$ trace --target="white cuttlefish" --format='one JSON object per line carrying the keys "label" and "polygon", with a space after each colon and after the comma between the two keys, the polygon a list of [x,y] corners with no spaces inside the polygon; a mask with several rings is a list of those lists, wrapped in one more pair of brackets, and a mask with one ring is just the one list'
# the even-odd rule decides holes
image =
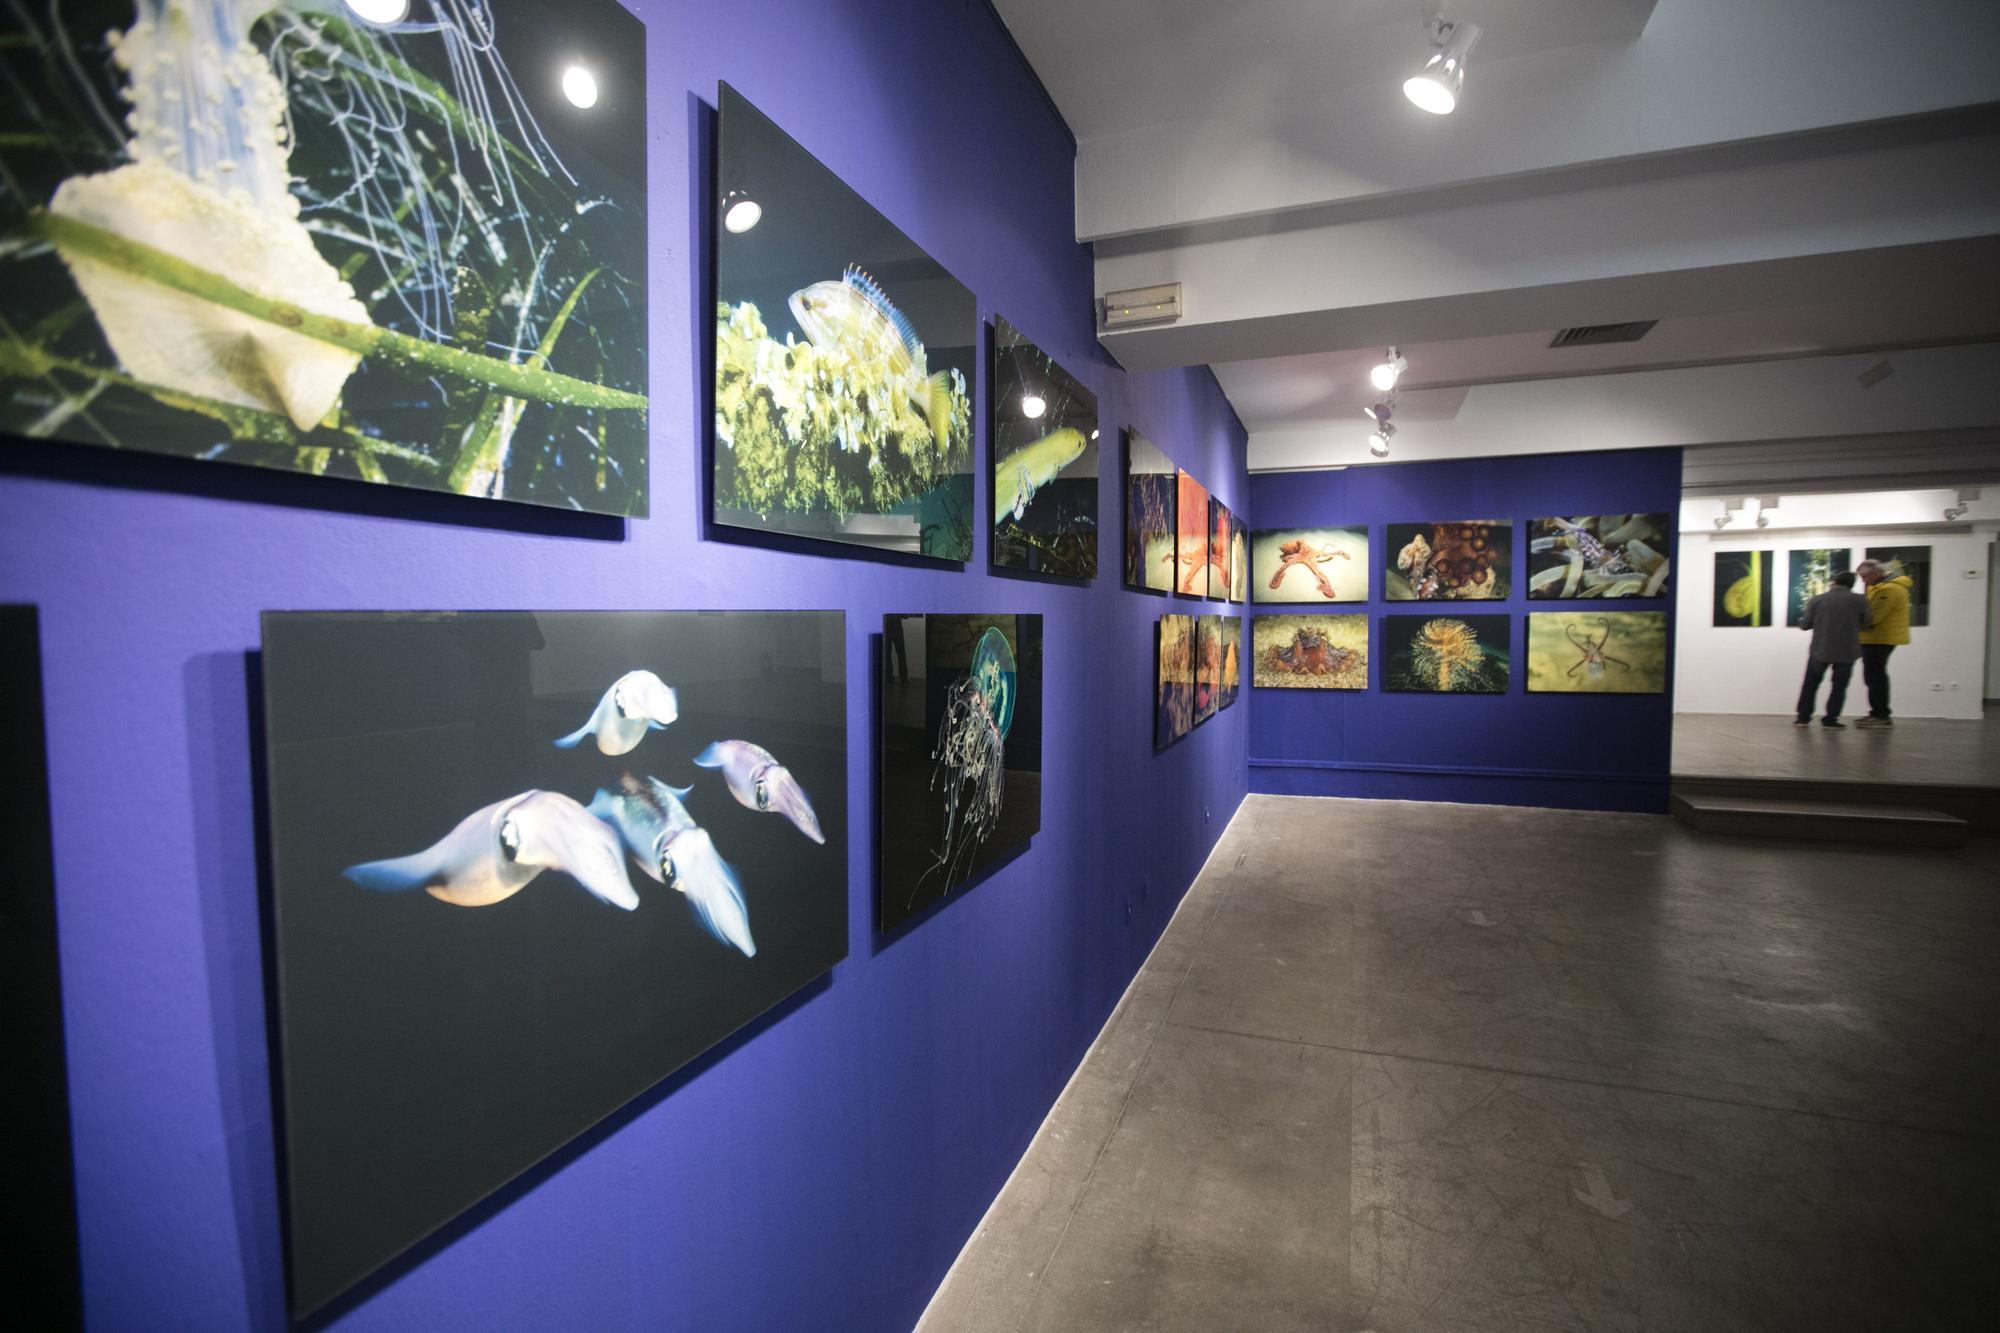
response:
{"label": "white cuttlefish", "polygon": [[[111,35],[115,58],[127,81],[129,163],[105,172],[69,178],[55,191],[49,210],[224,275],[255,295],[359,325],[370,324],[366,306],[314,246],[290,187],[286,94],[269,61],[248,39],[252,24],[273,7],[273,0],[138,0],[131,28]],[[141,381],[245,407],[284,414],[303,431],[327,417],[360,359],[357,355],[57,245],[121,365]]]}
{"label": "white cuttlefish", "polygon": [[720,770],[733,796],[742,805],[755,811],[781,813],[806,836],[822,846],[826,841],[807,795],[794,777],[769,751],[753,743],[740,740],[727,740],[710,744],[694,761],[698,766]]}
{"label": "white cuttlefish", "polygon": [[691,788],[673,788],[655,778],[641,780],[628,773],[622,776],[618,794],[600,788],[587,810],[616,830],[641,869],[655,881],[684,894],[711,935],[752,958],[756,952],[741,886],[732,868],[722,859],[708,831],[696,824],[681,802]]}
{"label": "white cuttlefish", "polygon": [[562,870],[600,901],[630,911],[640,904],[624,868],[624,859],[617,834],[575,800],[560,793],[531,790],[475,811],[429,848],[411,855],[350,866],[342,873],[363,888],[384,892],[399,892],[420,888],[442,901],[463,907],[487,906],[513,896],[545,870]]}
{"label": "white cuttlefish", "polygon": [[651,671],[637,669],[620,677],[607,689],[584,726],[554,742],[559,748],[572,749],[594,734],[599,751],[608,756],[620,756],[636,748],[649,730],[663,729],[678,718],[676,692]]}

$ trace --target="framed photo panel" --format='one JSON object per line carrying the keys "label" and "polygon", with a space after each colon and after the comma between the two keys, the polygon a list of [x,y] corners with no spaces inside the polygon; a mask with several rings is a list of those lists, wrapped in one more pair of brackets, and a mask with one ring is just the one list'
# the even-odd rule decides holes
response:
{"label": "framed photo panel", "polygon": [[1665,694],[1667,674],[1667,620],[1665,611],[1618,612],[1586,611],[1531,612],[1527,618],[1527,691],[1533,693],[1566,693]]}
{"label": "framed photo panel", "polygon": [[1125,457],[1124,480],[1125,507],[1124,586],[1162,592],[1173,592],[1177,565],[1177,519],[1178,471],[1169,457],[1135,428],[1124,431]]}
{"label": "framed photo panel", "polygon": [[1528,597],[1536,599],[1612,599],[1664,597],[1670,595],[1670,554],[1674,519],[1664,512],[1539,518],[1529,522]]}
{"label": "framed photo panel", "polygon": [[1385,689],[1396,692],[1502,694],[1508,691],[1511,661],[1510,617],[1504,615],[1391,615],[1384,618],[1386,666],[1384,676]]}
{"label": "framed photo panel", "polygon": [[1452,522],[1388,525],[1385,544],[1384,599],[1390,601],[1435,600],[1503,600],[1511,587],[1512,528],[1506,520],[1465,520]]}
{"label": "framed photo panel", "polygon": [[1369,682],[1369,617],[1364,613],[1258,615],[1253,619],[1251,635],[1252,685],[1259,688],[1365,690]]}
{"label": "framed photo panel", "polygon": [[1365,527],[1257,529],[1250,535],[1250,578],[1252,599],[1259,604],[1322,604],[1367,601],[1370,573],[1368,532]]}
{"label": "framed photo panel", "polygon": [[991,559],[997,566],[1081,580],[1093,578],[1098,564],[1098,421],[1096,396],[1003,318],[994,320],[992,376],[992,493],[994,497]]}

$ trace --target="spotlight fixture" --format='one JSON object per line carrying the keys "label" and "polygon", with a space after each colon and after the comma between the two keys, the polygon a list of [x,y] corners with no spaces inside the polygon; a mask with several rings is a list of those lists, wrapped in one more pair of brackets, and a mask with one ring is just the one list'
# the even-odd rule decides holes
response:
{"label": "spotlight fixture", "polygon": [[739,234],[747,232],[756,226],[761,219],[762,212],[761,205],[745,191],[733,188],[727,194],[723,202],[723,225],[729,232]]}
{"label": "spotlight fixture", "polygon": [[1372,455],[1377,458],[1386,458],[1390,451],[1390,442],[1397,429],[1389,422],[1382,422],[1369,437],[1369,448]]}
{"label": "spotlight fixture", "polygon": [[1942,510],[1945,522],[1955,522],[1969,512],[1972,502],[1980,498],[1981,492],[1976,488],[1967,488],[1958,490],[1956,503]]}
{"label": "spotlight fixture", "polygon": [[346,7],[363,21],[378,26],[385,26],[401,21],[406,15],[409,8],[408,0],[344,0]]}
{"label": "spotlight fixture", "polygon": [[1404,83],[1403,90],[1407,98],[1420,109],[1436,115],[1446,115],[1454,110],[1463,89],[1465,63],[1483,31],[1477,24],[1447,20],[1440,13],[1426,17],[1425,22],[1434,50],[1418,73]]}
{"label": "spotlight fixture", "polygon": [[[573,64],[565,69],[561,77],[561,88],[566,99],[579,109],[589,109],[597,103],[599,92],[597,81],[591,71],[581,64]],[[372,4],[381,0],[371,0]]]}
{"label": "spotlight fixture", "polygon": [[1729,513],[1724,513],[1716,517],[1713,521],[1714,528],[1719,532],[1728,526],[1734,515]]}
{"label": "spotlight fixture", "polygon": [[1386,393],[1395,388],[1400,376],[1407,368],[1408,362],[1399,352],[1397,348],[1393,346],[1387,349],[1385,360],[1370,370],[1370,382],[1379,391]]}
{"label": "spotlight fixture", "polygon": [[1021,400],[1021,409],[1025,417],[1032,420],[1038,420],[1043,417],[1047,409],[1047,405],[1045,401],[1040,395],[1033,392],[1029,392],[1024,394]]}
{"label": "spotlight fixture", "polygon": [[1379,423],[1387,423],[1392,417],[1394,406],[1394,393],[1363,409],[1365,415]]}

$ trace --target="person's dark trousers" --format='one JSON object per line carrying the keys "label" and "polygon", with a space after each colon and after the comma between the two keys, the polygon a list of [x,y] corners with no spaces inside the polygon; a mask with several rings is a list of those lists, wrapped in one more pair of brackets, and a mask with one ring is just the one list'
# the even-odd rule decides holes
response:
{"label": "person's dark trousers", "polygon": [[1887,719],[1891,716],[1890,696],[1891,692],[1887,663],[1896,645],[1884,644],[1861,644],[1863,673],[1869,704],[1870,716]]}
{"label": "person's dark trousers", "polygon": [[1844,705],[1853,670],[1853,662],[1829,663],[1809,658],[1797,710],[1797,717],[1803,721],[1811,718],[1822,680],[1831,672],[1832,682],[1827,701],[1826,719],[1838,718]]}

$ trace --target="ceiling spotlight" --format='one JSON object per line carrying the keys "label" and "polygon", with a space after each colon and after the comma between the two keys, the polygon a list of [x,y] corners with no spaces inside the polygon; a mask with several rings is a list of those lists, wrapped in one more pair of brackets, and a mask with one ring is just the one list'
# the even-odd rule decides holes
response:
{"label": "ceiling spotlight", "polygon": [[1365,415],[1379,423],[1387,423],[1392,417],[1394,405],[1394,394],[1362,409]]}
{"label": "ceiling spotlight", "polygon": [[756,226],[761,219],[762,212],[761,205],[745,191],[732,188],[725,197],[723,205],[723,225],[729,232],[739,234],[747,232]]}
{"label": "ceiling spotlight", "polygon": [[1370,372],[1370,382],[1377,390],[1385,393],[1395,388],[1400,376],[1407,368],[1407,361],[1394,346],[1387,349],[1385,361],[1374,366]]}
{"label": "ceiling spotlight", "polygon": [[1093,428],[1090,433],[1089,438],[1092,441],[1096,441],[1099,437],[1099,429]]}
{"label": "ceiling spotlight", "polygon": [[1405,96],[1420,109],[1436,115],[1448,114],[1454,110],[1463,87],[1465,63],[1482,32],[1477,24],[1450,21],[1435,14],[1424,21],[1435,49],[1418,73],[1403,83]]}
{"label": "ceiling spotlight", "polygon": [[[597,103],[599,93],[597,81],[592,73],[581,64],[571,64],[561,75],[561,88],[566,99],[579,109],[589,109]],[[371,0],[371,3],[378,3],[382,0]]]}
{"label": "ceiling spotlight", "polygon": [[1040,395],[1030,392],[1023,395],[1021,402],[1021,409],[1025,417],[1032,420],[1037,420],[1044,416],[1048,406],[1045,401]]}
{"label": "ceiling spotlight", "polygon": [[1369,448],[1372,455],[1377,458],[1386,458],[1390,450],[1390,441],[1396,432],[1396,427],[1385,421],[1369,436]]}
{"label": "ceiling spotlight", "polygon": [[396,23],[405,17],[409,7],[408,0],[344,0],[345,6],[359,18],[368,23],[380,26]]}

